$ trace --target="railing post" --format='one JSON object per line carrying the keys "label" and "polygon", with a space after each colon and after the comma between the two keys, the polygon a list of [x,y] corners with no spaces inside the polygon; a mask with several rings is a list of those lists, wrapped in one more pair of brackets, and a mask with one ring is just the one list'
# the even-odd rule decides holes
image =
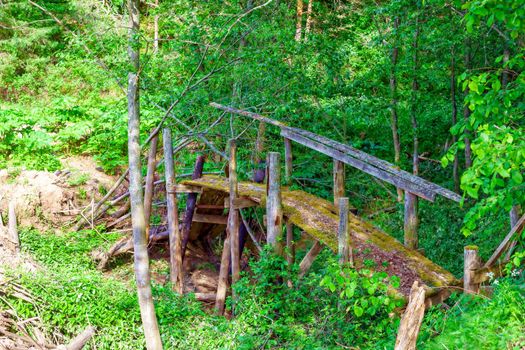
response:
{"label": "railing post", "polygon": [[480,284],[475,282],[475,270],[480,269],[480,260],[478,254],[478,246],[466,246],[464,249],[464,279],[463,277],[464,285],[464,292],[468,294],[477,294],[480,288]]}
{"label": "railing post", "polygon": [[175,175],[173,153],[172,138],[171,131],[168,127],[163,130],[163,145],[165,165],[165,169],[167,209],[167,214],[169,241],[170,257],[170,281],[174,290],[179,294],[183,294],[183,281],[182,258],[182,238],[179,230],[178,209],[176,194],[174,191],[175,183]]}
{"label": "railing post", "polygon": [[418,197],[414,194],[406,191],[405,195],[404,218],[404,245],[409,248],[414,249],[418,249],[418,226],[419,222],[418,217]]}
{"label": "railing post", "polygon": [[333,189],[334,203],[337,207],[339,198],[344,197],[345,195],[345,176],[344,163],[340,161],[333,159]]}
{"label": "railing post", "polygon": [[270,152],[268,155],[269,164],[268,179],[267,189],[268,188],[266,208],[267,222],[267,243],[273,246],[276,252],[280,253],[282,249],[279,240],[282,234],[282,227],[283,217],[281,197],[280,178],[280,154],[275,152]]}
{"label": "railing post", "polygon": [[291,186],[292,184],[292,177],[293,165],[292,144],[290,139],[286,138],[284,138],[285,154],[285,182],[287,186]]}
{"label": "railing post", "polygon": [[348,263],[353,267],[353,257],[351,237],[348,225],[349,213],[349,199],[346,197],[340,197],[338,205],[339,214],[338,237],[338,243],[339,263],[342,264]]}
{"label": "railing post", "polygon": [[238,281],[240,273],[240,260],[239,237],[239,210],[235,208],[234,202],[238,195],[237,166],[236,157],[237,149],[235,140],[231,139],[229,143],[230,150],[229,171],[229,211],[227,229],[229,233],[228,234],[231,238],[231,243],[230,245],[231,249],[232,271],[232,284]]}

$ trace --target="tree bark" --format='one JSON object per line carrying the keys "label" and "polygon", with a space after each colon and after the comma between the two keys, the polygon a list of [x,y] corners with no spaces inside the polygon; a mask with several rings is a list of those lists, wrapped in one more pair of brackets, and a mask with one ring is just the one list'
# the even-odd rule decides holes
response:
{"label": "tree bark", "polygon": [[303,11],[304,3],[303,5],[303,0],[297,0],[296,29],[295,35],[295,39],[296,41],[300,41],[301,40],[302,32],[302,23]]}
{"label": "tree bark", "polygon": [[[158,52],[159,44],[159,24],[158,26],[159,21],[159,17],[160,16],[156,15],[154,17],[154,33],[153,52],[156,54]],[[155,0],[155,8],[158,8],[159,2],[159,0]]]}
{"label": "tree bark", "polygon": [[312,16],[312,12],[313,0],[309,0],[308,3],[307,8],[307,12],[306,17],[307,15],[306,22],[304,39],[306,42],[308,39],[308,35],[311,29]]}
{"label": "tree bark", "polygon": [[[454,47],[451,50],[451,74],[450,83],[451,95],[452,117],[452,125],[454,126],[457,122],[457,112],[456,89],[455,62],[455,56]],[[455,192],[459,193],[460,189],[459,168],[459,158],[457,152],[455,153],[453,165],[453,170],[454,188]],[[455,145],[457,141],[457,136],[453,135],[452,141]]]}
{"label": "tree bark", "polygon": [[[465,131],[465,136],[464,140],[465,146],[465,166],[468,170],[472,165],[471,135],[472,133],[469,129],[469,121],[471,113],[468,105],[466,105],[463,111],[463,115],[464,119],[467,124],[467,128]],[[466,38],[464,44],[465,54],[464,59],[465,69],[470,71],[471,65],[471,43],[469,38]],[[465,97],[469,92],[468,85],[465,91]]]}
{"label": "tree bark", "polygon": [[140,132],[139,87],[140,82],[138,73],[140,69],[139,52],[139,0],[128,0],[128,7],[130,19],[129,42],[128,51],[133,70],[128,75],[128,89],[127,93],[128,107],[128,149],[130,184],[130,194],[134,250],[134,265],[139,304],[147,349],[152,350],[162,349],[162,345],[155,312],[150,283],[149,261],[145,228],[145,220],[142,193],[142,181],[140,156],[141,152],[139,140]]}
{"label": "tree bark", "polygon": [[175,183],[174,156],[171,131],[168,127],[163,130],[163,146],[164,150],[166,187],[167,211],[167,218],[170,255],[170,280],[172,287],[177,293],[182,294],[184,285],[183,276],[183,266],[182,261],[183,257],[182,248],[182,240],[179,228],[178,207],[177,197],[173,190]]}
{"label": "tree bark", "polygon": [[282,251],[282,245],[280,241],[282,234],[282,230],[283,216],[280,183],[280,154],[275,152],[270,152],[269,155],[268,187],[267,185],[268,190],[266,207],[267,221],[267,243],[273,246],[276,253],[280,254]]}
{"label": "tree bark", "polygon": [[[401,148],[398,125],[398,118],[397,107],[398,103],[397,98],[397,79],[396,74],[399,50],[398,46],[398,39],[399,19],[397,16],[394,20],[394,44],[392,49],[391,60],[390,85],[391,102],[390,109],[390,118],[393,141],[394,149],[394,164],[399,167],[400,160]],[[398,200],[400,203],[403,198],[403,193],[402,189],[398,188],[397,189]]]}
{"label": "tree bark", "polygon": [[154,193],[154,177],[156,166],[156,159],[158,140],[158,134],[152,140],[150,144],[150,148],[148,154],[147,174],[145,182],[144,203],[145,218],[146,228],[146,238],[150,237],[149,236],[150,221],[152,209],[152,204]]}

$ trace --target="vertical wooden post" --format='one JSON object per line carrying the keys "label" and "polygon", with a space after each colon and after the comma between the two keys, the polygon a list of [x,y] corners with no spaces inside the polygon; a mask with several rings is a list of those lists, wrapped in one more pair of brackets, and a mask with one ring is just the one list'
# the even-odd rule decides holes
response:
{"label": "vertical wooden post", "polygon": [[152,202],[154,194],[154,177],[156,166],[156,157],[158,141],[158,134],[151,139],[150,148],[148,154],[147,173],[145,182],[144,203],[144,211],[146,227],[146,238],[149,239],[150,221],[152,209]]}
{"label": "vertical wooden post", "polygon": [[351,266],[353,266],[353,254],[352,249],[351,238],[349,229],[348,225],[349,213],[349,202],[348,197],[340,197],[339,200],[339,216],[338,237],[338,241],[339,263],[342,264],[350,263]]}
{"label": "vertical wooden post", "polygon": [[275,152],[270,152],[268,156],[269,161],[268,182],[268,188],[266,208],[267,214],[267,243],[273,246],[277,253],[281,253],[281,244],[278,242],[282,234],[282,224],[283,218],[281,198],[280,177],[280,154]]}
{"label": "vertical wooden post", "polygon": [[225,240],[221,258],[221,262],[217,289],[215,306],[216,312],[220,315],[224,314],[225,302],[228,287],[228,283],[229,265],[231,253],[230,240],[231,238],[227,229],[227,235]]}
{"label": "vertical wooden post", "polygon": [[287,261],[289,265],[290,266],[294,264],[295,260],[295,244],[293,238],[293,224],[287,220],[286,221],[286,244],[288,252],[287,253]]}
{"label": "vertical wooden post", "polygon": [[414,194],[407,191],[405,194],[404,219],[404,245],[409,248],[414,249],[418,249],[418,226],[419,222],[418,217],[418,197]]}
{"label": "vertical wooden post", "polygon": [[333,159],[333,189],[334,203],[337,207],[339,198],[345,196],[345,176],[344,163],[340,161]]}
{"label": "vertical wooden post", "polygon": [[16,209],[16,205],[13,199],[9,202],[8,209],[8,228],[9,238],[13,244],[15,252],[19,252],[20,250],[20,245],[18,231],[17,226]]}
{"label": "vertical wooden post", "polygon": [[[186,204],[186,208],[182,224],[181,234],[182,238],[182,259],[184,260],[187,245],[189,240],[190,232],[197,201],[198,193],[188,193],[187,198]],[[202,176],[205,159],[205,155],[201,155],[197,157],[196,162],[192,176],[192,179],[197,179]]]}
{"label": "vertical wooden post", "polygon": [[480,288],[480,284],[475,282],[475,270],[480,268],[480,260],[478,254],[478,246],[466,246],[464,249],[464,279],[463,277],[464,285],[464,292],[468,294],[474,294],[478,293]]}
{"label": "vertical wooden post", "polygon": [[228,218],[227,230],[229,231],[228,235],[230,236],[231,240],[232,279],[232,284],[238,281],[240,273],[240,256],[239,241],[240,243],[239,234],[239,210],[235,208],[234,202],[238,195],[238,190],[236,152],[236,143],[233,138],[230,142],[229,178],[229,202],[230,206]]}
{"label": "vertical wooden post", "polygon": [[172,138],[171,131],[168,127],[163,130],[163,142],[165,165],[166,191],[167,207],[167,215],[169,239],[170,257],[170,281],[174,290],[178,293],[183,294],[182,248],[182,243],[178,220],[178,207],[176,195],[173,188],[175,185],[175,175],[173,153]]}
{"label": "vertical wooden post", "polygon": [[285,182],[287,186],[291,186],[292,184],[293,159],[292,150],[292,144],[290,139],[286,138],[284,138],[285,152]]}

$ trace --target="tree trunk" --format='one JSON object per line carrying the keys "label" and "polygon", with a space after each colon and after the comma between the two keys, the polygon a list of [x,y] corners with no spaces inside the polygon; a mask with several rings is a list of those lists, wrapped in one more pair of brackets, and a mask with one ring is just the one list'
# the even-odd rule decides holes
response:
{"label": "tree trunk", "polygon": [[[159,27],[158,23],[159,21],[159,17],[160,16],[156,15],[154,17],[154,33],[153,52],[156,54],[158,52],[159,44]],[[155,8],[157,9],[159,4],[159,0],[155,0]]]}
{"label": "tree trunk", "polygon": [[[457,122],[457,112],[456,89],[455,62],[455,53],[453,48],[451,54],[451,79],[450,83],[451,87],[451,93],[452,115],[452,123],[454,126]],[[454,157],[453,170],[454,187],[455,191],[459,193],[460,189],[459,168],[459,158],[457,152]],[[457,143],[457,136],[453,134],[453,144]]]}
{"label": "tree trunk", "polygon": [[[469,121],[471,113],[468,104],[464,108],[463,113],[464,119],[467,124],[467,128],[465,131],[465,137],[464,141],[465,145],[465,165],[467,169],[471,167],[472,163],[471,137],[472,132],[468,129],[469,127]],[[466,70],[470,70],[471,66],[471,57],[470,48],[471,44],[469,38],[466,38],[464,44],[465,48],[465,52],[464,61]],[[465,97],[469,92],[468,85],[465,91]]]}
{"label": "tree trunk", "polygon": [[306,16],[307,16],[306,20],[305,33],[304,40],[307,41],[308,39],[308,35],[311,29],[312,16],[312,12],[313,0],[309,0],[308,3],[307,8],[307,12]]}
{"label": "tree trunk", "polygon": [[149,236],[150,221],[152,209],[152,204],[154,193],[154,177],[156,166],[156,157],[158,141],[158,134],[152,140],[150,144],[150,148],[148,154],[147,174],[145,183],[144,202],[145,217],[146,229],[146,238],[150,237]]}
{"label": "tree trunk", "polygon": [[302,32],[302,24],[303,6],[304,8],[303,0],[297,0],[296,29],[295,35],[295,39],[296,41],[300,41],[301,40]]}
{"label": "tree trunk", "polygon": [[[391,60],[390,85],[391,101],[390,111],[391,113],[390,117],[394,148],[394,162],[399,168],[401,149],[398,125],[397,103],[398,105],[397,96],[397,82],[396,73],[399,50],[398,46],[398,37],[399,19],[397,16],[394,20],[394,38],[395,42],[392,49]],[[403,189],[397,188],[398,201],[401,202],[403,198]]]}
{"label": "tree trunk", "polygon": [[128,0],[128,5],[130,20],[129,41],[128,52],[133,69],[128,75],[128,89],[127,93],[128,107],[128,149],[130,184],[130,193],[134,250],[134,265],[139,304],[147,349],[152,350],[162,349],[162,345],[155,312],[150,283],[149,261],[145,228],[145,221],[142,193],[142,181],[140,156],[141,152],[139,140],[140,132],[139,91],[139,31],[139,0]]}

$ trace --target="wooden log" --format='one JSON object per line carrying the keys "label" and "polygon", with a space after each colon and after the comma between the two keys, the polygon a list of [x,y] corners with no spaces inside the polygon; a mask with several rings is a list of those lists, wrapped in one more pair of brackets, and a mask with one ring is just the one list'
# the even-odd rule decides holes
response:
{"label": "wooden log", "polygon": [[315,259],[322,250],[324,246],[323,245],[323,244],[318,241],[316,241],[301,262],[299,266],[299,277],[302,278],[308,271],[313,263]]}
{"label": "wooden log", "polygon": [[230,154],[229,159],[229,202],[230,209],[229,209],[227,229],[230,240],[231,258],[232,280],[232,284],[236,283],[239,279],[240,275],[240,263],[239,216],[239,209],[235,209],[235,200],[238,196],[237,164],[237,148],[235,140],[233,139],[229,141]]}
{"label": "wooden log", "polygon": [[282,129],[281,135],[312,149],[350,165],[366,173],[395,186],[411,192],[423,198],[432,202],[434,201],[436,195],[433,189],[417,184],[365,162],[359,159],[349,156],[342,152],[298,134],[291,132],[286,129]]}
{"label": "wooden log", "polygon": [[464,286],[464,292],[468,294],[477,294],[480,288],[480,284],[475,282],[476,272],[480,266],[480,260],[478,254],[478,246],[466,246],[464,249],[464,274],[463,278]]}
{"label": "wooden log", "polygon": [[418,281],[414,281],[410,292],[409,301],[401,319],[395,346],[395,350],[415,350],[418,337],[425,310],[425,290],[423,286],[419,286]]}
{"label": "wooden log", "polygon": [[254,207],[259,206],[259,202],[256,201],[251,198],[247,197],[242,197],[234,198],[233,200],[228,197],[226,197],[224,201],[224,208],[230,208],[230,202],[233,201],[234,209],[242,209],[250,207]]}
{"label": "wooden log", "polygon": [[197,222],[222,225],[227,225],[228,223],[228,217],[223,215],[204,214],[196,213],[195,213],[192,218],[193,222]]}
{"label": "wooden log", "polygon": [[198,301],[211,303],[215,302],[216,298],[216,293],[195,293],[195,297]]}
{"label": "wooden log", "polygon": [[73,339],[71,341],[68,345],[64,346],[61,346],[57,347],[57,350],[81,350],[89,341],[95,334],[95,328],[91,326],[88,326],[84,331],[79,334]]}
{"label": "wooden log", "polygon": [[291,140],[288,139],[288,138],[284,138],[285,154],[285,182],[287,186],[291,186],[292,184],[293,161],[292,146]]}
{"label": "wooden log", "polygon": [[[189,240],[190,232],[197,201],[198,193],[192,192],[188,194],[186,205],[186,209],[182,224],[182,254],[183,260],[185,255],[187,245]],[[203,155],[197,156],[197,158],[192,177],[193,180],[200,178],[202,175],[205,158]]]}
{"label": "wooden log", "polygon": [[226,294],[227,295],[228,284],[229,264],[231,255],[230,236],[227,234],[224,245],[221,258],[221,262],[219,274],[218,284],[216,296],[215,307],[216,313],[220,315],[224,314]]}
{"label": "wooden log", "polygon": [[275,152],[270,152],[268,157],[269,161],[268,182],[268,188],[266,208],[267,222],[267,243],[273,246],[277,253],[281,253],[282,249],[281,248],[280,239],[282,235],[282,228],[283,218],[282,203],[280,183],[280,154]]}
{"label": "wooden log", "polygon": [[333,159],[333,191],[334,203],[336,206],[339,205],[339,198],[344,197],[345,195],[345,174],[344,163],[340,161]]}
{"label": "wooden log", "polygon": [[419,222],[418,215],[418,197],[410,192],[406,192],[405,196],[404,217],[404,245],[409,248],[414,249],[418,249],[418,226]]}
{"label": "wooden log", "polygon": [[475,284],[480,284],[484,282],[488,281],[492,278],[496,278],[500,277],[504,275],[507,262],[502,262],[502,263],[494,265],[490,267],[482,267],[474,271],[471,276],[471,282]]}
{"label": "wooden log", "polygon": [[302,129],[290,127],[283,123],[252,112],[245,111],[222,105],[213,102],[209,104],[215,108],[220,109],[227,112],[244,116],[266,123],[280,127],[284,131],[289,131],[295,133],[299,136],[305,137],[327,146],[337,151],[355,159],[369,164],[400,179],[404,180],[416,186],[411,189],[405,189],[417,194],[416,188],[425,188],[430,189],[434,194],[439,194],[446,198],[459,202],[461,201],[461,196],[456,193],[424,179],[399,169],[397,166],[349,146]]}
{"label": "wooden log", "polygon": [[489,267],[493,265],[507,248],[514,236],[522,231],[524,226],[525,220],[525,214],[524,214],[503,240],[495,251],[485,264],[484,267]]}
{"label": "wooden log", "polygon": [[349,216],[349,201],[347,197],[340,197],[338,205],[339,214],[338,237],[338,242],[339,262],[341,265],[345,264],[349,264],[353,267],[353,257],[351,237],[348,224]]}
{"label": "wooden log", "polygon": [[158,134],[152,138],[148,155],[147,169],[147,173],[145,181],[144,202],[144,212],[146,227],[146,238],[150,237],[149,236],[150,221],[152,209],[152,204],[154,193],[154,178],[156,166],[156,158],[158,142]]}
{"label": "wooden log", "polygon": [[13,245],[14,250],[17,252],[21,251],[20,250],[20,244],[18,231],[17,226],[16,209],[16,205],[13,199],[9,202],[8,209],[8,232],[9,238],[11,241]]}
{"label": "wooden log", "polygon": [[174,184],[168,189],[167,187],[167,192],[172,193],[202,193],[202,187],[184,185],[182,184]]}
{"label": "wooden log", "polygon": [[173,191],[169,191],[175,186],[175,176],[172,141],[171,131],[168,127],[163,130],[163,146],[164,150],[167,206],[167,216],[169,237],[170,257],[170,281],[175,292],[182,294],[183,292],[183,276],[182,253],[182,238],[179,230],[178,207],[176,195]]}

